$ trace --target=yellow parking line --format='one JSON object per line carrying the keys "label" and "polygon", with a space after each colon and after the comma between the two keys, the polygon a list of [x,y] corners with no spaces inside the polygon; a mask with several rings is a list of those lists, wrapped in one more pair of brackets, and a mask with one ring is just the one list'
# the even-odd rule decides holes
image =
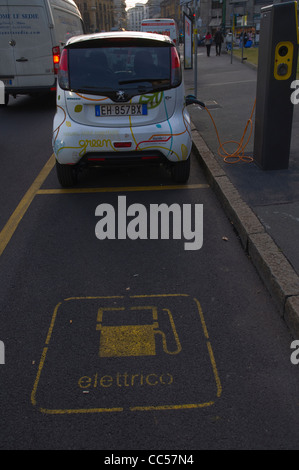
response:
{"label": "yellow parking line", "polygon": [[208,407],[209,406],[214,405],[214,401],[210,401],[210,402],[194,404],[173,405],[145,406],[138,406],[130,407],[131,412],[132,411],[142,411],[161,410],[176,410],[191,409]]}
{"label": "yellow parking line", "polygon": [[123,408],[104,408],[84,409],[54,409],[56,410],[40,408],[40,412],[47,414],[57,415],[60,414],[85,414],[90,413],[111,412],[120,412],[124,411]]}
{"label": "yellow parking line", "polygon": [[0,233],[0,256],[1,256],[6,247],[31,203],[40,188],[54,166],[55,164],[55,158],[53,153],[39,174],[23,197],[13,213],[4,227]]}
{"label": "yellow parking line", "polygon": [[80,188],[58,189],[39,189],[36,194],[42,195],[61,194],[69,194],[88,193],[123,192],[153,191],[169,190],[188,189],[204,189],[209,188],[209,184],[191,184],[187,185],[176,185],[154,186],[118,187],[89,188]]}

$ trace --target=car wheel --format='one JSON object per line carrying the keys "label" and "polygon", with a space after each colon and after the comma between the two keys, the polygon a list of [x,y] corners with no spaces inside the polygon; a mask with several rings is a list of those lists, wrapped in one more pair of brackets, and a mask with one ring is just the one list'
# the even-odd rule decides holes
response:
{"label": "car wheel", "polygon": [[189,177],[190,173],[190,157],[186,160],[184,160],[173,164],[172,169],[172,174],[173,180],[177,183],[186,183]]}
{"label": "car wheel", "polygon": [[58,180],[62,187],[70,187],[76,185],[77,181],[77,174],[76,170],[73,165],[60,164],[56,159],[56,169]]}

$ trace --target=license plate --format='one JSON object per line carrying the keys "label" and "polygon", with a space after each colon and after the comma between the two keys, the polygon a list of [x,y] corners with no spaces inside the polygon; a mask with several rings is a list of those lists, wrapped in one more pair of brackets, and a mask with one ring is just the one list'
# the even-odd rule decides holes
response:
{"label": "license plate", "polygon": [[138,116],[147,115],[147,104],[107,104],[103,105],[95,105],[95,115],[100,117],[113,116]]}

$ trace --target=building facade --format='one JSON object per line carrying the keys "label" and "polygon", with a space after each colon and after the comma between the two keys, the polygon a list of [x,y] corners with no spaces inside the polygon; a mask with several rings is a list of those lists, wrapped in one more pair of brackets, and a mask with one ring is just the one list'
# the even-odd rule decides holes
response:
{"label": "building facade", "polygon": [[162,18],[170,18],[174,19],[179,27],[180,27],[181,19],[181,14],[180,1],[178,0],[162,0],[160,4],[160,14]]}
{"label": "building facade", "polygon": [[[161,18],[161,4],[162,0],[148,0],[146,4],[148,7],[149,18]],[[178,0],[174,0],[172,1],[176,1]]]}
{"label": "building facade", "polygon": [[[224,31],[234,31],[236,35],[240,34],[244,28],[249,33],[258,35],[260,27],[260,18],[261,8],[270,4],[283,2],[280,0],[200,0],[194,0],[187,5],[192,6],[193,12],[197,1],[197,25],[199,33],[203,36],[208,31],[214,33],[219,27]],[[187,10],[185,0],[181,0],[182,11]]]}
{"label": "building facade", "polygon": [[115,30],[126,29],[126,4],[125,0],[75,0],[75,1],[81,13],[84,23],[86,32],[88,33]]}
{"label": "building facade", "polygon": [[141,21],[144,19],[149,17],[148,8],[149,7],[145,4],[139,4],[137,3],[134,7],[127,10],[127,29],[131,31],[140,31],[141,27]]}
{"label": "building facade", "polygon": [[196,21],[195,28],[197,29],[199,36],[204,36],[208,30],[213,34],[219,27],[225,32],[232,30],[238,36],[245,28],[248,33],[258,37],[260,25],[260,12],[262,7],[274,3],[279,3],[284,0],[148,0],[146,4],[137,3],[135,7],[126,11],[126,0],[75,0],[81,12],[87,32],[118,30],[126,29],[131,30],[140,30],[140,23],[143,18],[173,18],[177,23],[181,33],[183,30],[183,14],[184,12],[193,18],[196,14]]}

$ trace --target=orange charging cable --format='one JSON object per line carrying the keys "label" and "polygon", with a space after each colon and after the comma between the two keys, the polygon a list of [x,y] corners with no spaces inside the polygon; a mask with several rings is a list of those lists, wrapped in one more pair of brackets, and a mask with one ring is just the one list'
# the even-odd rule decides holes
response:
{"label": "orange charging cable", "polygon": [[[221,156],[226,163],[232,164],[237,163],[241,161],[249,163],[253,161],[253,157],[244,155],[244,151],[248,144],[252,135],[253,127],[252,119],[256,103],[256,99],[255,99],[251,114],[248,120],[246,125],[240,142],[232,140],[226,141],[222,143],[220,139],[216,124],[208,108],[204,106],[204,108],[208,113],[211,119],[214,126],[219,144],[218,151],[219,156]],[[224,146],[230,144],[237,144],[237,149],[232,153],[230,153],[225,150]],[[249,132],[247,140],[244,142],[247,132],[249,126]]]}

